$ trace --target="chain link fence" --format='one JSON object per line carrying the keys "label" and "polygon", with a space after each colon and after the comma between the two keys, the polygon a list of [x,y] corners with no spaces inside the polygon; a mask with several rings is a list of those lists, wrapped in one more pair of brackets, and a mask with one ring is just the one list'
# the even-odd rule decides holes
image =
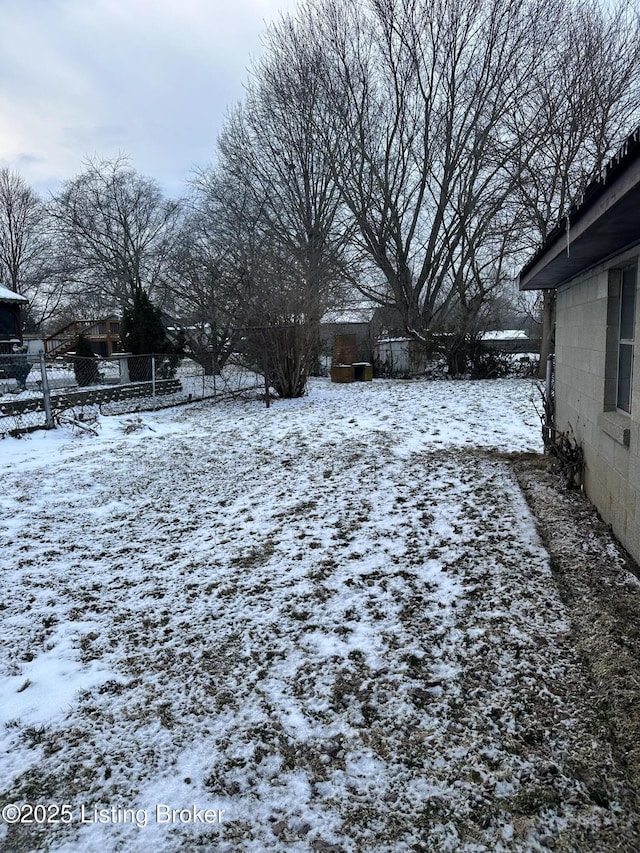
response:
{"label": "chain link fence", "polygon": [[254,393],[263,386],[263,378],[238,362],[230,361],[220,373],[210,376],[199,364],[188,358],[172,355],[118,355],[111,358],[84,358],[65,356],[47,362],[43,353],[34,356],[20,352],[0,357],[0,435],[16,435],[36,429],[53,427],[74,412],[80,421],[90,414],[121,414],[161,408],[204,399],[221,399],[239,394]]}

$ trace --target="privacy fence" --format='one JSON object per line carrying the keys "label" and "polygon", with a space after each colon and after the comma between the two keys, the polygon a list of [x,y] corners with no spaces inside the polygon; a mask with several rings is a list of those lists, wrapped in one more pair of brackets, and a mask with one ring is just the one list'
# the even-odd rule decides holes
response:
{"label": "privacy fence", "polygon": [[191,359],[172,355],[119,355],[108,359],[67,356],[51,361],[45,360],[44,354],[32,356],[19,353],[10,355],[0,355],[0,435],[23,433],[33,429],[53,427],[71,414],[81,420],[93,411],[106,415],[151,410],[204,399],[218,399],[256,391],[263,386],[263,378],[238,363],[229,364],[218,374],[208,375],[202,367]]}

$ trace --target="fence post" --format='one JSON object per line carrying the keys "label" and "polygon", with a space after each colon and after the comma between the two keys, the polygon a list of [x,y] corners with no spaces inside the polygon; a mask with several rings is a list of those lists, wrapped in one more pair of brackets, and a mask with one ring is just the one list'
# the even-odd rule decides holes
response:
{"label": "fence post", "polygon": [[153,354],[151,357],[151,363],[152,393],[152,398],[155,406],[156,390],[156,364],[155,357]]}
{"label": "fence post", "polygon": [[129,384],[131,380],[130,381],[129,366],[128,362],[130,353],[124,353],[117,356],[119,365],[119,384]]}
{"label": "fence post", "polygon": [[54,423],[52,413],[49,387],[45,361],[45,354],[43,350],[39,353],[41,376],[41,381],[45,414],[45,427],[49,429],[54,427]]}

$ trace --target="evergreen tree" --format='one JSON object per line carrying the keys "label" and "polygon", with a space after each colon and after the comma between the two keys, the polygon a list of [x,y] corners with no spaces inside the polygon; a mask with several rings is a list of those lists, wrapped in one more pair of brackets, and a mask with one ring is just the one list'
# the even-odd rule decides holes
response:
{"label": "evergreen tree", "polygon": [[100,382],[100,376],[95,354],[87,337],[81,333],[76,337],[75,350],[74,371],[77,384],[82,387],[96,384]]}
{"label": "evergreen tree", "polygon": [[[137,358],[129,358],[129,373],[132,381],[148,381],[152,378],[151,356],[171,352],[172,348],[167,336],[165,327],[159,309],[154,306],[146,292],[139,287],[135,293],[132,305],[124,310],[120,330],[122,344],[125,351],[130,352]],[[166,372],[157,371],[164,378],[169,378]]]}
{"label": "evergreen tree", "polygon": [[132,306],[124,309],[121,325],[121,339],[124,350],[135,355],[164,353],[168,346],[166,331],[160,311],[154,306],[146,292],[139,288],[135,292]]}

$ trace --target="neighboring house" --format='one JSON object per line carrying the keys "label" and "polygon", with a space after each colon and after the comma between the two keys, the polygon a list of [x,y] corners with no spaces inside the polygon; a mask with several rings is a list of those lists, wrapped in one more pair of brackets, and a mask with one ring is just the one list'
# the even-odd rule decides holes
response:
{"label": "neighboring house", "polygon": [[44,343],[47,359],[63,355],[74,350],[77,337],[81,333],[88,339],[95,354],[102,357],[108,357],[120,351],[120,320],[115,314],[103,319],[93,320],[73,321],[45,338]]}
{"label": "neighboring house", "polygon": [[624,546],[640,562],[640,369],[634,369],[635,342],[640,339],[640,300],[637,295],[640,258],[640,130],[634,132],[600,177],[587,188],[582,203],[571,210],[563,226],[556,229],[520,273],[520,286],[523,290],[557,288],[555,379],[556,428],[563,432],[572,429],[585,455],[585,491]]}
{"label": "neighboring house", "polygon": [[9,289],[0,285],[0,352],[5,354],[14,352],[15,348],[22,346],[22,335],[21,308],[26,307],[28,300],[24,297]]}
{"label": "neighboring house", "polygon": [[538,354],[540,350],[540,340],[529,336],[525,330],[521,329],[508,329],[504,330],[494,330],[485,332],[481,337],[482,342],[489,348],[498,352],[514,354]]}

